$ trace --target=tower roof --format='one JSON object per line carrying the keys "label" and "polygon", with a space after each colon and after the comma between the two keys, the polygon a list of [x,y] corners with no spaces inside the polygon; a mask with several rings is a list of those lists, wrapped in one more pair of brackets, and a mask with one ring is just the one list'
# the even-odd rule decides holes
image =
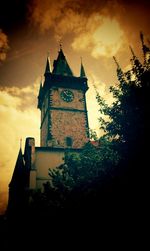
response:
{"label": "tower roof", "polygon": [[85,70],[82,62],[82,58],[81,60],[81,64],[80,73],[80,77],[85,78],[86,78]]}
{"label": "tower roof", "polygon": [[54,61],[53,67],[54,65],[53,72],[51,73],[55,74],[67,76],[73,76],[73,73],[67,61],[63,52],[62,48],[60,48],[57,59],[55,60]]}
{"label": "tower roof", "polygon": [[46,66],[45,70],[45,74],[48,73],[52,72],[50,70],[50,64],[48,56],[47,58]]}
{"label": "tower roof", "polygon": [[43,93],[42,81],[41,81],[39,90],[38,99],[38,108],[42,107],[41,106],[41,101]]}
{"label": "tower roof", "polygon": [[23,179],[24,181],[24,172],[25,168],[24,170],[25,167],[23,157],[21,147],[18,154],[18,156],[14,170],[12,178],[10,183],[9,186],[10,187],[14,186],[17,187],[23,186],[24,184]]}
{"label": "tower roof", "polygon": [[39,92],[39,96],[38,96],[39,98],[42,94],[43,89],[42,84],[42,80],[40,83]]}

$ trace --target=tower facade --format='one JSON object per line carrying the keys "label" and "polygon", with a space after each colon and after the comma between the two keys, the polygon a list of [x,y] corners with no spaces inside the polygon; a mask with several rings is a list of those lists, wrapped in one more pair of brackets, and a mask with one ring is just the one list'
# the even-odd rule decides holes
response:
{"label": "tower facade", "polygon": [[41,111],[41,147],[65,148],[80,149],[88,142],[89,138],[89,131],[87,110],[86,103],[86,92],[88,89],[87,80],[82,62],[81,65],[80,77],[75,77],[72,72],[61,48],[56,59],[53,64],[53,71],[50,70],[50,63],[48,59],[47,60],[45,74],[44,73],[45,79],[43,85],[41,84],[38,97],[38,107]]}
{"label": "tower facade", "polygon": [[15,206],[14,211],[21,206],[24,207],[24,197],[28,189],[30,190],[43,189],[43,184],[50,181],[49,170],[57,167],[64,163],[64,156],[67,151],[80,153],[82,148],[89,140],[89,131],[87,110],[86,103],[86,91],[88,90],[87,79],[82,62],[81,63],[80,76],[76,77],[74,76],[61,48],[60,48],[57,59],[53,62],[53,69],[51,72],[49,59],[47,58],[44,83],[41,83],[38,98],[38,107],[41,112],[41,126],[40,130],[41,146],[39,147],[35,146],[35,140],[31,136],[26,139],[24,155],[21,150],[20,150],[12,178],[9,187],[9,203],[8,207],[11,211],[14,204]]}

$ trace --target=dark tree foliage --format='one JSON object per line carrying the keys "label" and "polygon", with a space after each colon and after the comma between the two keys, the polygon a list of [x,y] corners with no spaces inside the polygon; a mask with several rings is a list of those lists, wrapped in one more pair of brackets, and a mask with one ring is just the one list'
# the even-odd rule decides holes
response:
{"label": "dark tree foliage", "polygon": [[110,117],[110,122],[100,119],[101,125],[105,131],[107,136],[113,144],[115,150],[118,154],[120,159],[117,166],[116,175],[119,177],[117,187],[117,192],[123,200],[124,207],[133,208],[137,211],[140,208],[144,207],[148,193],[148,182],[149,173],[148,175],[149,157],[149,149],[148,145],[150,140],[150,67],[150,48],[145,45],[142,32],[141,37],[143,57],[143,62],[141,62],[134,53],[131,47],[130,47],[132,55],[131,62],[131,70],[124,73],[115,58],[114,59],[117,65],[118,85],[109,89],[115,99],[112,106],[108,106],[97,92],[97,98],[100,108],[100,112]]}
{"label": "dark tree foliage", "polygon": [[[50,211],[52,215],[58,212],[58,211],[72,209],[72,210],[79,209],[86,207],[92,207],[96,201],[96,197],[97,189],[100,190],[104,187],[105,183],[110,180],[110,173],[112,176],[112,169],[116,167],[119,161],[118,154],[113,148],[113,144],[105,137],[102,137],[100,142],[100,144],[98,140],[96,146],[93,146],[89,141],[85,146],[80,154],[67,152],[64,159],[64,164],[54,169],[49,169],[49,174],[51,178],[51,183],[47,182],[44,186],[44,193],[36,192],[32,195],[33,201],[31,204],[31,208],[34,212],[36,210],[46,214]],[[95,201],[94,203],[93,198]]]}
{"label": "dark tree foliage", "polygon": [[[143,54],[143,63],[141,63],[130,47],[132,55],[131,61],[132,69],[124,73],[114,57],[114,59],[117,65],[117,74],[119,82],[117,86],[109,88],[115,99],[112,106],[108,107],[104,100],[100,96],[97,92],[97,99],[100,106],[100,111],[104,114],[109,116],[110,120],[109,123],[102,119],[100,119],[102,127],[105,131],[107,135],[115,144],[123,165],[130,167],[134,165],[140,166],[142,169],[142,163],[146,162],[148,156],[147,153],[147,142],[149,142],[149,134],[150,98],[150,50],[144,43],[143,34],[141,33],[142,48]],[[144,173],[144,167],[143,170]]]}

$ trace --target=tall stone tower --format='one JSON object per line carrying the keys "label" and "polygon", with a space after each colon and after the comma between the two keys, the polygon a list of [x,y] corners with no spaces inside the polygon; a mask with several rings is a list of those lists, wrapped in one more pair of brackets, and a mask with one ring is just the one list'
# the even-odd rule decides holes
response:
{"label": "tall stone tower", "polygon": [[45,73],[45,79],[43,85],[41,83],[38,98],[38,107],[41,112],[41,146],[39,147],[35,146],[35,138],[29,137],[26,139],[24,155],[20,149],[11,181],[9,185],[9,198],[8,209],[12,210],[16,210],[16,208],[24,207],[24,196],[27,190],[42,189],[45,182],[50,181],[49,170],[60,166],[64,161],[65,152],[75,152],[79,153],[84,145],[89,141],[89,132],[87,111],[86,102],[86,91],[88,90],[87,79],[82,62],[81,61],[80,77],[75,77],[72,72],[63,53],[62,48],[60,48],[57,59],[54,62],[52,72],[51,69],[49,59],[47,58]]}
{"label": "tall stone tower", "polygon": [[63,52],[62,48],[60,48],[57,59],[53,62],[53,70],[51,71],[50,63],[48,57],[47,60],[46,67],[44,77],[45,75],[45,80],[43,86],[41,84],[39,92],[38,101],[38,107],[41,111],[41,147],[66,148],[81,149],[84,145],[89,139],[89,132],[87,111],[86,102],[86,98],[85,94],[88,89],[87,80],[82,62],[81,63],[80,77],[75,77],[73,74],[71,69],[68,64]]}

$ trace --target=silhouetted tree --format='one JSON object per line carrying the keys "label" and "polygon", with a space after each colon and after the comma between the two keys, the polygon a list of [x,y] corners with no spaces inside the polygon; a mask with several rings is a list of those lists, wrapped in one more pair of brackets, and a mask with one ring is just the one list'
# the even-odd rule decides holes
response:
{"label": "silhouetted tree", "polygon": [[133,154],[140,149],[145,148],[145,144],[144,142],[149,134],[149,118],[150,110],[149,106],[150,102],[149,96],[150,92],[150,49],[144,44],[143,37],[141,33],[142,47],[144,58],[143,64],[141,63],[134,53],[131,47],[132,57],[131,61],[132,65],[132,69],[124,73],[114,57],[117,67],[117,74],[119,82],[116,87],[111,87],[110,90],[114,96],[115,100],[112,106],[108,107],[104,101],[97,92],[97,99],[99,104],[101,108],[102,113],[109,116],[110,120],[109,123],[101,119],[102,124],[102,128],[106,131],[107,135],[112,139],[118,144],[119,148],[124,150],[122,157],[126,158],[126,155]]}
{"label": "silhouetted tree", "polygon": [[145,184],[149,184],[146,181],[148,173],[149,157],[147,143],[150,139],[150,124],[149,120],[150,114],[150,49],[144,42],[143,33],[140,34],[142,44],[143,60],[142,64],[134,53],[132,48],[130,48],[132,54],[131,63],[131,70],[124,73],[114,57],[117,67],[118,84],[114,87],[110,87],[110,91],[115,99],[115,100],[111,106],[108,106],[99,94],[97,92],[97,100],[99,104],[101,113],[105,115],[109,116],[109,121],[101,118],[100,117],[101,127],[105,131],[108,138],[113,142],[114,148],[118,153],[120,160],[118,164],[118,172],[122,172],[124,180],[129,185],[125,187],[129,190],[128,193],[138,197],[141,192],[146,192]]}

